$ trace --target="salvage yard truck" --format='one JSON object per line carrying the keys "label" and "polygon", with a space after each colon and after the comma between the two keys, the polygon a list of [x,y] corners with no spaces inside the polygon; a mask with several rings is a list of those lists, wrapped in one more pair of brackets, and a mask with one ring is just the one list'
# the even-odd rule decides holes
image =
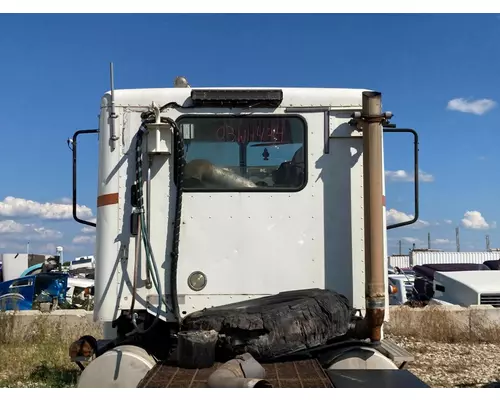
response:
{"label": "salvage yard truck", "polygon": [[[69,141],[73,152],[73,215],[77,222],[96,227],[94,320],[103,325],[103,337],[82,336],[70,345],[69,356],[82,368],[77,387],[427,387],[404,367],[414,357],[384,337],[383,325],[389,318],[389,292],[387,270],[387,230],[414,223],[418,217],[418,175],[415,180],[414,219],[394,225],[386,226],[383,135],[402,132],[414,135],[415,169],[418,173],[418,137],[414,129],[398,128],[391,121],[392,113],[382,111],[381,93],[363,89],[301,88],[193,88],[180,76],[171,88],[135,89],[111,90],[102,97],[98,129],[77,131]],[[97,222],[83,220],[76,214],[77,141],[87,134],[99,135]]]}

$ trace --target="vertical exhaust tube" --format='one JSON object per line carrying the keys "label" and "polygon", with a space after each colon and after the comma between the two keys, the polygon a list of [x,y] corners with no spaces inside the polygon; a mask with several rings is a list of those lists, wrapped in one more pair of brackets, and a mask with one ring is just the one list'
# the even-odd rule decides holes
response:
{"label": "vertical exhaust tube", "polygon": [[384,319],[385,309],[384,260],[383,254],[384,244],[384,221],[383,208],[384,204],[383,191],[382,135],[382,124],[383,118],[381,104],[381,92],[363,92],[362,101],[363,145],[364,203],[365,213],[364,217],[365,231],[366,303],[365,327],[368,329],[366,333],[372,342],[379,342],[381,338],[381,332]]}

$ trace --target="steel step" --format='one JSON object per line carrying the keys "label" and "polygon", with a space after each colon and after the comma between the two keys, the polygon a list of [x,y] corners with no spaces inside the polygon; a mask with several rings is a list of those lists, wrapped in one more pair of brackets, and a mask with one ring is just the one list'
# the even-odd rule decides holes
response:
{"label": "steel step", "polygon": [[380,346],[377,350],[378,350],[383,354],[390,359],[395,363],[405,364],[414,361],[414,356],[402,347],[397,345],[396,343],[389,339],[383,339]]}
{"label": "steel step", "polygon": [[328,370],[327,373],[334,387],[339,388],[429,388],[429,386],[409,371],[400,369],[392,370],[381,369],[379,370],[367,370],[359,369],[357,370]]}
{"label": "steel step", "polygon": [[[267,364],[262,364],[266,371],[266,380],[269,381],[274,388],[325,388],[332,387],[331,382],[317,360],[313,359],[307,360],[295,361]],[[221,364],[216,362],[211,368],[201,369],[183,369],[170,365],[159,363],[141,380],[137,387],[140,388],[200,388],[207,387],[207,381],[210,374],[216,370]]]}

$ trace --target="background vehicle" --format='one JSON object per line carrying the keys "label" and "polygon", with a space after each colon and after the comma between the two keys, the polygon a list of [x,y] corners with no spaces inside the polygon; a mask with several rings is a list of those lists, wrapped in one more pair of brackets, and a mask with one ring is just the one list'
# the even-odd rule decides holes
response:
{"label": "background vehicle", "polygon": [[[432,264],[418,265],[414,267],[415,275],[414,285],[415,293],[415,300],[425,303],[431,300],[435,294],[436,276],[438,273],[453,272],[462,272],[466,271],[475,272],[474,274],[457,275],[464,277],[470,277],[477,276],[476,283],[478,278],[481,279],[481,275],[483,276],[482,280],[491,278],[491,275],[482,274],[482,272],[490,270],[485,264],[469,264],[461,263],[459,264]],[[451,284],[447,291],[452,290]],[[457,287],[453,287],[454,290]],[[452,274],[451,276],[456,276]]]}
{"label": "background vehicle", "polygon": [[94,269],[95,267],[95,261],[94,256],[87,256],[85,257],[80,257],[76,259],[71,261],[69,269],[71,270],[80,269]]}
{"label": "background vehicle", "polygon": [[458,305],[465,307],[481,305],[485,306],[500,307],[500,271],[496,270],[483,270],[481,271],[473,270],[467,271],[436,271],[434,278],[434,288],[433,300],[439,304],[449,304]]}
{"label": "background vehicle", "polygon": [[57,309],[65,303],[67,284],[67,274],[52,272],[50,273],[41,273],[31,276],[23,277],[0,283],[0,311],[6,311],[40,310],[47,311]]}
{"label": "background vehicle", "polygon": [[403,271],[400,271],[400,273],[389,273],[388,277],[389,281],[389,301],[390,305],[403,305],[412,300],[416,294],[414,287],[415,275],[412,270],[407,270]]}

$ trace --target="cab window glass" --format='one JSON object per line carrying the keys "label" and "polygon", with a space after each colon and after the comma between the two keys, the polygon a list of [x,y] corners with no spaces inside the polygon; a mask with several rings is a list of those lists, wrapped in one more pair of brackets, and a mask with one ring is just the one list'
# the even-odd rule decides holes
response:
{"label": "cab window glass", "polygon": [[178,124],[184,138],[186,163],[184,173],[184,189],[188,191],[219,191],[263,191],[270,190],[299,191],[306,183],[306,162],[305,158],[306,130],[305,123],[301,118],[293,116],[283,116],[260,117],[252,116],[238,117],[188,116],[179,118]]}

